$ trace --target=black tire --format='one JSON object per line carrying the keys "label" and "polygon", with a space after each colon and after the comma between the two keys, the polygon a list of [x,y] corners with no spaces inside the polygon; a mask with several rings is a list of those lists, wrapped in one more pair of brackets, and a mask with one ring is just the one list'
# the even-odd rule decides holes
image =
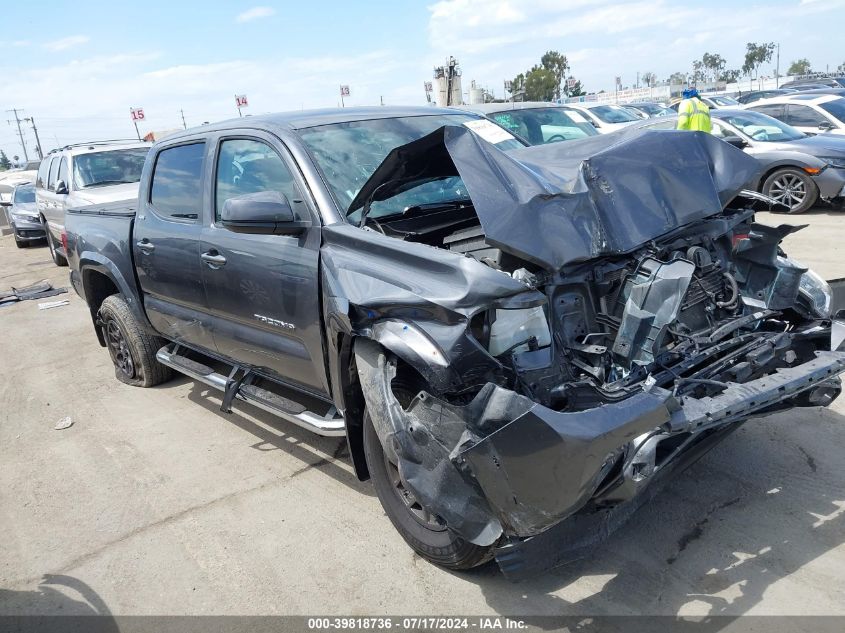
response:
{"label": "black tire", "polygon": [[776,170],[765,179],[762,188],[762,193],[769,196],[790,207],[789,214],[800,214],[812,208],[818,199],[820,193],[815,183],[807,173],[800,169],[791,167]]}
{"label": "black tire", "polygon": [[115,375],[118,380],[130,385],[142,387],[152,387],[169,379],[172,375],[172,369],[156,361],[155,354],[167,342],[159,337],[151,335],[143,329],[120,295],[111,295],[104,300],[99,311],[99,319],[110,356],[115,367]]}
{"label": "black tire", "polygon": [[[364,413],[363,447],[370,476],[377,495],[386,514],[398,532],[413,550],[423,558],[435,564],[451,570],[466,570],[481,565],[492,558],[493,546],[482,547],[469,542],[454,533],[440,521],[436,517],[427,522],[421,519],[419,511],[412,511],[407,501],[403,501],[403,493],[394,482],[395,475],[388,470],[395,467],[389,464],[368,412]],[[406,499],[409,491],[405,490]]]}
{"label": "black tire", "polygon": [[48,226],[45,221],[44,226],[47,243],[51,257],[56,266],[63,267],[69,266],[68,265],[67,259],[58,252]]}
{"label": "black tire", "polygon": [[17,248],[22,249],[27,247],[28,246],[28,242],[26,241],[22,241],[17,238],[17,236],[15,236],[15,244]]}

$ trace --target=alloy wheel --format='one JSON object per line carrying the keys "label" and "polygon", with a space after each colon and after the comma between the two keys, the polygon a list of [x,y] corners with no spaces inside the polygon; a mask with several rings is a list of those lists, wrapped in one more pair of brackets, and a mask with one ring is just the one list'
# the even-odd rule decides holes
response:
{"label": "alloy wheel", "polygon": [[103,327],[108,348],[114,364],[125,376],[131,379],[136,377],[135,364],[127,340],[117,322],[112,318],[108,318],[105,322]]}
{"label": "alloy wheel", "polygon": [[784,174],[773,180],[770,186],[769,195],[776,200],[792,209],[801,205],[807,197],[807,191],[804,181],[799,177],[793,174]]}

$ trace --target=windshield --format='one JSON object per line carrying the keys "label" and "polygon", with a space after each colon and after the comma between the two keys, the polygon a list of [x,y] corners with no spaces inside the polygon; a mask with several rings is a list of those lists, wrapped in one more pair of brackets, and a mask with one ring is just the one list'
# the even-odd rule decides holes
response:
{"label": "windshield", "polygon": [[[392,150],[424,136],[446,125],[468,124],[483,138],[488,137],[499,149],[508,150],[525,146],[491,121],[468,114],[449,115],[433,115],[366,120],[325,125],[302,129],[298,133],[323,174],[340,209],[345,213],[358,192]],[[387,200],[373,202],[368,217],[376,218],[400,213],[406,208],[418,205],[468,199],[460,178],[453,177],[422,184],[407,189]],[[360,217],[360,211],[356,211],[350,218]]]}
{"label": "windshield", "polygon": [[590,112],[596,115],[602,121],[606,123],[621,123],[632,122],[640,120],[638,117],[623,107],[615,105],[600,105],[602,106],[591,107]]}
{"label": "windshield", "polygon": [[29,184],[27,185],[18,186],[15,190],[14,199],[14,203],[18,204],[35,203],[35,192],[34,185]]}
{"label": "windshield", "polygon": [[140,180],[143,165],[149,150],[147,147],[105,151],[83,154],[74,157],[73,166],[73,177],[76,188],[93,187],[136,182]]}
{"label": "windshield", "polygon": [[843,123],[845,123],[845,98],[837,98],[839,99],[820,104],[821,108]]}
{"label": "windshield", "polygon": [[718,117],[718,119],[726,122],[735,127],[740,131],[755,140],[765,142],[778,142],[795,140],[807,137],[804,133],[770,116],[755,111],[745,111]]}
{"label": "windshield", "polygon": [[739,102],[734,99],[730,97],[722,96],[710,96],[710,100],[714,102],[716,105],[726,107],[732,106],[739,105]]}
{"label": "windshield", "polygon": [[493,113],[489,116],[509,131],[535,145],[585,138],[598,135],[598,131],[578,113],[568,112],[563,109],[552,107],[512,110]]}

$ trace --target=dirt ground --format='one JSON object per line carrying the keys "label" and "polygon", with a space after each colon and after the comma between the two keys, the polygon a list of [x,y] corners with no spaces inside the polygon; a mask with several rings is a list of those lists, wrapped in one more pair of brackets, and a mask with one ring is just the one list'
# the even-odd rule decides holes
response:
{"label": "dirt ground", "polygon": [[[107,352],[98,346],[85,304],[69,289],[67,306],[39,311],[34,300],[0,308],[0,613],[223,614],[530,614],[534,615],[669,614],[845,614],[845,398],[827,410],[803,409],[753,420],[676,479],[590,558],[519,585],[505,581],[493,563],[470,573],[448,573],[416,557],[391,527],[368,483],[358,483],[347,461],[342,440],[320,438],[244,405],[230,416],[219,412],[220,395],[183,377],[153,389],[130,388],[115,380]],[[760,215],[767,223],[809,223],[809,228],[786,239],[785,250],[827,278],[845,277],[845,213],[819,210],[797,218]],[[18,250],[9,236],[0,238],[0,290],[44,279],[68,287],[67,269],[54,267],[44,246]],[[54,431],[57,420],[71,415],[73,427]]]}

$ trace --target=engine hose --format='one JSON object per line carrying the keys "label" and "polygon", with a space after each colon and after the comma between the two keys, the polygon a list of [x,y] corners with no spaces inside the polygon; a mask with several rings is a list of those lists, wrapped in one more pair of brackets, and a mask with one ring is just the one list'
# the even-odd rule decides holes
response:
{"label": "engine hose", "polygon": [[723,275],[727,280],[730,286],[732,295],[729,301],[716,301],[716,306],[720,308],[735,308],[740,294],[738,285],[734,277],[728,272],[724,272]]}

